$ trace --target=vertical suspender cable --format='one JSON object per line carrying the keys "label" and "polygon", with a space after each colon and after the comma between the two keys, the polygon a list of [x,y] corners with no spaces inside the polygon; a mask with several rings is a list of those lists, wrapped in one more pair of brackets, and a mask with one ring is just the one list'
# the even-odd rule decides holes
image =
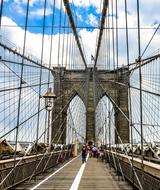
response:
{"label": "vertical suspender cable", "polygon": [[[3,8],[3,0],[1,0],[0,13],[0,29],[1,29],[2,16]],[[0,31],[0,32],[1,32],[2,31]]]}
{"label": "vertical suspender cable", "polygon": [[[112,49],[113,53],[112,51],[113,59],[113,68],[115,72],[114,75],[114,80],[118,80],[118,76],[117,74],[118,70],[116,70],[115,57],[116,57],[115,55],[115,33],[114,29],[115,31],[114,24],[114,4],[112,0],[111,4],[112,14]],[[117,43],[116,45],[118,45],[117,40],[118,40],[117,29],[116,30],[116,43]],[[116,158],[117,156],[117,143],[119,144],[119,141],[116,143]],[[118,25],[117,18],[116,19],[116,28]],[[118,89],[119,91],[119,87],[116,91],[116,95],[118,98],[117,94]],[[118,169],[116,166],[116,170],[118,176]],[[118,122],[120,121],[117,121],[117,127],[119,124]],[[116,55],[118,55],[118,51],[117,50]],[[117,64],[118,62],[118,56],[117,58]],[[119,102],[119,97],[118,99],[118,104]],[[115,5],[117,6],[117,4]],[[117,12],[117,8],[116,9]],[[117,13],[116,14],[117,17]],[[117,138],[118,140],[118,137]]]}
{"label": "vertical suspender cable", "polygon": [[64,25],[63,38],[62,52],[62,68],[64,65],[63,61],[64,62],[65,61],[64,56],[64,50],[65,42],[65,38],[66,26],[65,28],[66,22],[66,12],[63,14],[65,14],[64,17]]}
{"label": "vertical suspender cable", "polygon": [[111,2],[112,19],[112,49],[113,53],[112,51],[113,59],[113,68],[115,71],[115,41],[114,36],[115,38],[114,29],[114,19],[113,15],[114,17],[113,11],[114,13],[113,6],[113,0]]}
{"label": "vertical suspender cable", "polygon": [[[108,118],[109,132],[108,134],[109,138],[109,151],[111,152],[111,114],[110,107],[110,103],[108,100],[108,111],[109,109],[108,114]],[[111,165],[111,159],[110,161],[110,167]],[[109,154],[111,155],[111,153]]]}
{"label": "vertical suspender cable", "polygon": [[26,46],[26,42],[27,30],[28,21],[29,5],[29,0],[28,0],[27,5],[26,15],[25,26],[24,38],[23,47],[23,54],[22,63],[21,70],[20,83],[18,103],[18,107],[17,120],[16,134],[16,138],[15,153],[14,158],[16,158],[17,143],[18,139],[18,132],[20,120],[20,106],[21,102],[22,88],[23,73],[24,65],[24,58]]}
{"label": "vertical suspender cable", "polygon": [[[24,37],[23,46],[23,52],[22,63],[21,68],[20,83],[19,93],[18,100],[18,104],[17,119],[16,132],[15,136],[16,134],[15,145],[14,160],[14,167],[15,169],[16,163],[16,153],[17,149],[18,137],[19,130],[20,118],[21,105],[22,91],[22,83],[24,64],[24,58],[26,46],[26,42],[27,30],[28,21],[29,5],[29,0],[27,2],[26,16],[25,25]],[[15,170],[14,171],[14,176],[16,175]],[[14,182],[14,178],[13,179],[13,184]]]}
{"label": "vertical suspender cable", "polygon": [[[41,55],[41,60],[40,58],[41,64],[40,71],[39,86],[39,94],[41,94],[42,84],[41,85],[42,81],[42,70],[43,62],[44,46],[44,40],[45,28],[45,24],[46,8],[46,0],[45,0],[44,5],[43,20],[43,25],[42,38],[42,42],[41,46],[42,44]],[[38,144],[39,135],[39,131],[40,117],[40,104],[41,106],[40,101],[41,100],[39,95],[38,106],[38,112],[37,121],[37,125],[36,140],[36,144]],[[36,153],[37,155],[37,150]]]}
{"label": "vertical suspender cable", "polygon": [[74,69],[75,59],[75,39],[73,39],[73,45],[72,50],[73,48],[72,52],[73,50],[72,57],[72,69]]}
{"label": "vertical suspender cable", "polygon": [[139,8],[140,10],[139,4],[139,0],[137,0],[137,21],[138,27],[137,25],[138,33],[138,56],[139,72],[139,84],[140,88],[139,86],[140,94],[140,126],[141,142],[141,161],[142,177],[142,188],[143,190],[144,177],[143,168],[144,170],[143,165],[143,158],[144,160],[143,153],[143,114],[142,110],[143,112],[142,107],[142,75],[141,71],[142,73],[141,68],[141,45],[140,38],[141,40],[140,31],[140,17]]}
{"label": "vertical suspender cable", "polygon": [[61,0],[60,7],[60,19],[59,32],[58,46],[58,67],[60,67],[60,54],[61,40],[61,29],[62,15],[62,0]]}
{"label": "vertical suspender cable", "polygon": [[68,49],[69,43],[69,21],[68,19],[67,30],[68,28],[67,33],[67,38],[66,51],[65,49],[66,53],[65,66],[67,68],[68,63],[67,65],[68,61],[68,51],[69,47]]}
{"label": "vertical suspender cable", "polygon": [[[133,165],[132,170],[132,183],[134,186],[134,173],[133,166],[134,168],[133,163],[133,130],[132,126],[133,128],[132,117],[132,107],[131,107],[132,105],[131,100],[132,102],[131,95],[130,80],[129,78],[128,86],[129,100],[129,104],[130,122],[129,124],[130,128],[130,132],[131,138],[130,136],[131,141],[132,151],[132,167]],[[125,22],[126,28],[125,26],[126,30],[126,42],[127,56],[127,60],[128,70],[129,68],[129,61],[130,57],[128,56],[130,56],[129,51],[129,40],[128,25],[128,14],[127,16],[128,12],[127,5],[127,0],[125,0]]]}
{"label": "vertical suspender cable", "polygon": [[108,4],[108,68],[106,69],[110,70],[111,66],[110,68],[110,61],[111,63],[110,56],[110,24],[109,11],[110,6]]}
{"label": "vertical suspender cable", "polygon": [[[116,62],[117,60],[116,69],[116,81],[118,81],[118,72],[119,58],[119,54],[118,50],[119,46],[118,35],[118,4],[117,0],[116,0],[115,5],[116,12],[115,16],[116,20],[116,59],[117,57]],[[119,158],[118,161],[120,163],[118,163],[120,171],[117,172],[121,172],[121,173],[123,177],[124,182],[125,180],[125,178],[124,178],[122,169],[121,164],[119,161]],[[118,159],[117,152],[117,148],[116,150],[116,155]],[[117,95],[115,96],[119,97]],[[117,93],[117,91],[115,92]]]}
{"label": "vertical suspender cable", "polygon": [[[119,36],[118,36],[118,3],[117,0],[116,0],[116,57],[117,57],[117,68],[116,69],[117,69],[117,75],[118,75],[118,65],[119,65],[119,52],[118,51],[120,51],[118,49],[119,48],[119,39],[118,38]],[[118,77],[118,76],[117,76]]]}
{"label": "vertical suspender cable", "polygon": [[70,60],[70,69],[72,69],[73,55],[73,46],[74,40],[74,36],[72,34],[71,43],[71,50],[70,55],[71,53]]}
{"label": "vertical suspender cable", "polygon": [[[115,6],[116,12],[115,16],[116,18],[116,56],[117,60],[115,61],[117,61],[116,68],[115,79],[118,83],[118,77],[119,79],[118,74],[118,69],[119,61],[119,57],[117,56],[119,56],[118,52],[119,54],[118,49],[118,4],[117,0],[116,1],[116,6],[115,4],[116,8]],[[118,97],[118,93],[117,92],[119,91],[119,87],[117,84],[116,97]],[[117,122],[119,122],[118,120]],[[117,150],[117,148],[115,149]],[[117,153],[117,151],[115,152]],[[118,100],[119,102],[119,99]],[[119,123],[118,124],[119,126]],[[117,144],[116,145],[117,147]]]}
{"label": "vertical suspender cable", "polygon": [[[68,30],[69,33],[69,35],[68,35],[68,42],[67,42],[68,44],[67,44],[67,62],[66,64],[68,69],[71,69],[69,68],[69,64],[70,64],[70,50],[71,50],[70,45],[71,44],[71,35],[72,35],[69,30]],[[69,23],[68,23],[69,24]],[[69,29],[69,28],[68,29]]]}
{"label": "vertical suspender cable", "polygon": [[[60,61],[60,57],[61,43],[61,29],[62,15],[62,0],[60,0],[60,8],[59,6],[60,10],[60,14],[59,17],[60,15],[59,28],[59,32],[58,47],[58,61],[59,75],[58,87],[60,95],[59,93],[59,97],[60,96],[62,95],[62,91],[61,80],[61,67],[60,69],[61,66]],[[60,114],[59,118],[59,122],[63,121],[62,120],[62,114]],[[62,99],[59,100],[61,105],[62,105]],[[62,108],[63,107],[59,108],[62,109]]]}
{"label": "vertical suspender cable", "polygon": [[107,32],[107,18],[106,16],[105,27],[105,48],[106,46],[105,51],[105,68],[103,69],[107,70],[108,56],[108,50],[107,43],[108,45]]}
{"label": "vertical suspender cable", "polygon": [[[53,8],[52,13],[53,17],[52,15],[52,20],[51,29],[52,27],[51,34],[50,48],[49,61],[49,69],[51,69],[52,58],[52,54],[53,42],[53,38],[54,28],[55,14],[54,16],[55,10],[55,0],[53,0]],[[49,71],[48,83],[48,87],[49,87],[50,77],[50,73]]]}
{"label": "vertical suspender cable", "polygon": [[[51,37],[50,44],[49,59],[49,69],[48,73],[49,71],[48,78],[48,85],[47,85],[49,89],[50,82],[51,70],[50,72],[52,61],[52,55],[53,41],[54,26],[55,17],[54,12],[55,14],[55,0],[53,0],[53,5],[52,14],[51,29]],[[47,110],[46,112],[45,125],[45,129],[44,138],[45,140],[46,132],[47,132],[46,128],[47,122],[46,123],[47,119]],[[52,136],[52,131],[51,134]]]}
{"label": "vertical suspender cable", "polygon": [[68,68],[71,69],[71,58],[72,60],[71,56],[72,50],[71,52],[72,48],[72,33],[70,34],[69,45],[69,55]]}

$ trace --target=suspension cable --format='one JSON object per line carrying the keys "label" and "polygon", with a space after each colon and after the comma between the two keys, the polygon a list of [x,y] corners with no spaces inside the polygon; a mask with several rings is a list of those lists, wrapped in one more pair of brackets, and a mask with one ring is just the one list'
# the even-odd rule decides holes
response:
{"label": "suspension cable", "polygon": [[68,15],[70,22],[71,27],[77,43],[77,45],[79,49],[83,62],[85,66],[86,69],[87,67],[86,60],[85,60],[83,52],[81,46],[78,35],[76,29],[74,21],[71,10],[69,5],[68,0],[63,0],[65,8],[66,8],[66,11]]}
{"label": "suspension cable", "polygon": [[[18,137],[19,128],[20,118],[21,102],[22,90],[22,84],[23,78],[22,80],[23,75],[24,63],[24,57],[22,60],[21,72],[20,77],[20,86],[19,90],[18,105],[17,120],[16,131],[15,146],[14,161],[14,168],[16,164],[16,153],[17,149]],[[27,28],[28,21],[29,9],[29,0],[27,2],[26,16],[25,25],[24,39],[23,44],[23,56],[24,56],[26,48],[26,44]]]}
{"label": "suspension cable", "polygon": [[153,39],[157,32],[160,27],[160,25],[159,23],[156,29],[148,43],[146,47],[141,55],[141,59],[142,58],[147,50]]}
{"label": "suspension cable", "polygon": [[102,37],[103,33],[103,29],[105,24],[106,14],[107,14],[108,0],[104,0],[103,3],[103,7],[101,21],[99,35],[97,44],[97,48],[95,58],[95,60],[94,69],[96,66],[99,54],[99,52],[101,44]]}
{"label": "suspension cable", "polygon": [[[62,120],[62,123],[60,125],[58,130],[54,136],[51,141],[53,141],[50,143],[53,143],[56,137],[61,130],[64,125],[64,123],[65,123],[67,119],[67,115],[66,114],[64,120]],[[47,150],[46,151],[43,155],[43,156],[40,160],[38,164],[30,177],[29,181],[30,183],[30,181],[35,174],[35,173],[37,170],[40,164],[45,157],[46,154],[48,153]],[[66,124],[65,126],[60,134],[60,136],[59,136],[57,141],[56,144],[58,144],[60,140],[60,139],[64,132],[66,128]],[[52,154],[52,152],[50,156],[49,156],[45,166],[45,169],[47,165],[50,159],[51,159]],[[72,107],[75,109],[78,107],[76,105]],[[78,104],[78,102],[74,102],[74,104]],[[70,101],[70,99],[67,104],[68,106],[68,104]],[[70,107],[69,110],[70,112]],[[73,123],[74,125],[74,122]],[[76,130],[75,131],[76,133]]]}
{"label": "suspension cable", "polygon": [[[108,95],[107,90],[105,90],[100,82],[100,80],[99,82],[96,78],[96,82],[98,82],[100,87],[103,89],[107,96],[111,98],[110,99],[113,104],[122,114],[126,119],[128,122],[131,122],[129,117],[128,119],[128,117],[123,111],[122,109],[121,111],[121,109],[113,99],[111,96],[109,96],[109,93]],[[146,140],[141,134],[142,133],[138,131],[134,125],[133,126],[136,131],[140,136],[145,143],[149,146],[148,142]],[[151,150],[158,160],[159,159],[160,159],[157,154],[152,148],[151,146],[150,148]]]}
{"label": "suspension cable", "polygon": [[2,20],[3,10],[3,6],[4,2],[5,1],[1,0],[0,13],[0,34],[1,32],[1,28]]}
{"label": "suspension cable", "polygon": [[140,122],[141,126],[140,124],[141,132],[140,131],[141,139],[141,161],[142,177],[142,188],[143,190],[144,176],[144,165],[143,160],[144,162],[143,147],[143,113],[142,104],[143,102],[142,97],[143,99],[142,94],[142,81],[141,60],[141,43],[140,39],[141,41],[140,28],[140,7],[139,0],[137,0],[137,24],[138,40],[138,64],[140,65],[139,68],[139,87],[140,93],[139,91],[140,95]]}
{"label": "suspension cable", "polygon": [[[13,172],[14,172],[15,169],[21,162],[26,155],[26,152],[25,155],[22,157],[21,158],[15,165],[15,166],[5,177],[1,182],[0,185],[2,185],[11,174]],[[68,101],[64,107],[62,109],[54,120],[52,120],[51,126],[55,120],[56,122],[56,120],[62,112],[66,107],[68,105],[69,101]],[[44,133],[46,131],[44,131],[34,143],[35,145],[36,143],[36,141],[39,140]],[[74,87],[73,90],[74,92]],[[80,87],[81,89],[81,86]]]}
{"label": "suspension cable", "polygon": [[[133,151],[133,131],[132,124],[133,126],[132,115],[132,108],[131,101],[132,103],[131,95],[130,80],[128,83],[128,89],[129,97],[128,95],[129,101],[129,105],[130,123],[129,121],[130,128],[130,132],[131,138],[130,136],[131,141],[132,153]],[[129,43],[128,28],[128,11],[127,4],[127,0],[125,0],[125,16],[126,32],[126,40],[127,56],[127,60],[128,70],[129,68],[129,62],[130,64],[129,60],[130,59],[129,55],[130,57],[129,52]],[[133,161],[133,153],[132,156],[132,166],[133,164],[132,171],[132,183],[134,186],[134,173],[133,166],[134,168]]]}

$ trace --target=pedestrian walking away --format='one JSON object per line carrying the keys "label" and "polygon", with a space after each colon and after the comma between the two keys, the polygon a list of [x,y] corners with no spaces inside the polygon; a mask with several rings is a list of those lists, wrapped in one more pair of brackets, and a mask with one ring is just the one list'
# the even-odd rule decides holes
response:
{"label": "pedestrian walking away", "polygon": [[82,150],[82,163],[85,163],[86,161],[87,153],[87,149],[85,145],[83,145]]}

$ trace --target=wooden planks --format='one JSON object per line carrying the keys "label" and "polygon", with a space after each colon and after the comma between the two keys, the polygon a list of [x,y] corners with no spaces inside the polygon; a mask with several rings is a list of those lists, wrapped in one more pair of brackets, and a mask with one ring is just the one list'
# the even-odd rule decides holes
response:
{"label": "wooden planks", "polygon": [[113,190],[128,189],[132,189],[127,185],[123,183],[123,184],[117,180],[115,180],[111,174],[111,172],[103,163],[99,161],[97,163],[97,159],[95,158],[90,158],[87,163],[84,173],[81,180],[80,185],[78,190]]}
{"label": "wooden planks", "polygon": [[[103,189],[110,190],[131,190],[132,188],[127,185],[123,182],[122,181],[118,181],[118,177],[114,175],[112,174],[114,174],[113,170],[109,169],[103,162],[99,161],[98,160],[98,163],[96,158],[89,158],[87,162],[81,179],[80,180],[79,190],[105,190]],[[81,156],[72,161],[54,175],[52,177],[53,172],[48,175],[45,176],[45,181],[37,187],[34,189],[39,190],[51,190],[49,189],[56,190],[68,190],[70,189],[75,178],[82,164]],[[27,184],[22,184],[14,189],[19,190],[25,189],[27,190],[31,189],[44,180],[44,178],[42,179],[37,176],[37,183]]]}
{"label": "wooden planks", "polygon": [[53,176],[45,182],[38,187],[37,190],[51,190],[49,189],[56,190],[69,190],[74,180],[74,179],[78,172],[81,165],[81,157],[80,157],[76,159]]}

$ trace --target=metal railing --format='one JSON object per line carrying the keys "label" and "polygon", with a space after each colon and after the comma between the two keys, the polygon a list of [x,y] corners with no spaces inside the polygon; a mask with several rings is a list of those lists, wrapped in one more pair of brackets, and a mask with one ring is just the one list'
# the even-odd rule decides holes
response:
{"label": "metal railing", "polygon": [[[0,187],[1,190],[7,189],[12,187],[23,182],[24,181],[31,178],[32,174],[34,173],[34,177],[35,176],[46,171],[51,168],[68,159],[71,157],[71,151],[69,150],[65,150],[61,151],[58,151],[54,153],[45,155],[45,157],[41,154],[33,156],[24,157],[22,161],[13,171],[4,182]],[[4,160],[1,164],[0,162],[0,182],[2,182],[8,174],[14,167],[14,159],[11,159],[5,162]],[[40,160],[43,158],[41,157],[44,157],[41,163]],[[35,170],[36,170],[35,174],[34,172]],[[46,164],[47,162],[47,166]],[[38,169],[37,167],[38,165]]]}
{"label": "metal railing", "polygon": [[[133,167],[129,163],[127,160],[132,158],[127,157],[126,155],[122,155],[117,153],[114,153],[109,151],[105,151],[105,159],[116,171],[117,175],[122,175],[122,171],[124,176],[128,181],[130,181],[132,185],[139,189],[141,189],[135,174],[136,173],[139,180],[143,188],[143,190],[159,190],[160,188],[160,178],[158,178],[154,172],[154,167],[152,172],[152,164],[150,164],[150,168],[151,169],[147,169],[147,164],[145,167],[145,162],[144,164],[144,168],[146,167],[146,172],[145,170],[142,171],[140,168],[140,162],[139,164],[138,160],[134,159],[132,163],[134,167],[134,173],[133,171]],[[158,163],[157,166],[159,166]],[[148,173],[147,171],[148,170]]]}

